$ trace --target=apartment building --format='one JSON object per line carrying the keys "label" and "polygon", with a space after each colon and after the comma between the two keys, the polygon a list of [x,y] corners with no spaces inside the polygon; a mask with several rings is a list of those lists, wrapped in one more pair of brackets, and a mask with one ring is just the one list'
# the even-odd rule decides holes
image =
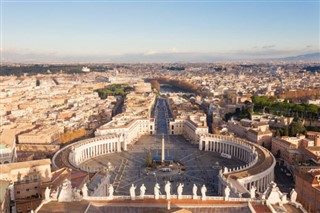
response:
{"label": "apartment building", "polygon": [[309,213],[319,213],[320,211],[320,169],[315,169],[305,173],[298,173],[296,176],[296,182],[295,189],[298,194],[297,200],[298,200]]}

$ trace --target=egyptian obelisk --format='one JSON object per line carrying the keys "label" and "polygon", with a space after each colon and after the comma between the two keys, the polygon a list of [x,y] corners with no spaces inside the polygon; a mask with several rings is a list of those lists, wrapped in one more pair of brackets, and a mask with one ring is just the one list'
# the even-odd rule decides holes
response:
{"label": "egyptian obelisk", "polygon": [[165,150],[164,139],[164,135],[162,135],[162,149],[161,162],[164,163],[165,159]]}

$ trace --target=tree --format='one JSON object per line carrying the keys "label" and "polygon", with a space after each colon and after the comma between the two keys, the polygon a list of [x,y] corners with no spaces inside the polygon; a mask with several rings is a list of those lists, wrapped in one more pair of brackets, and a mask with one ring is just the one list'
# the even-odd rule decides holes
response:
{"label": "tree", "polygon": [[303,133],[303,135],[306,131],[306,130],[303,124],[301,123],[303,122],[297,121],[293,122],[292,122],[289,127],[289,130],[290,136],[296,136],[298,134]]}
{"label": "tree", "polygon": [[146,159],[146,165],[147,167],[151,167],[152,165],[152,156],[150,150],[147,152]]}
{"label": "tree", "polygon": [[289,136],[289,128],[287,127],[285,127],[283,135],[285,136]]}

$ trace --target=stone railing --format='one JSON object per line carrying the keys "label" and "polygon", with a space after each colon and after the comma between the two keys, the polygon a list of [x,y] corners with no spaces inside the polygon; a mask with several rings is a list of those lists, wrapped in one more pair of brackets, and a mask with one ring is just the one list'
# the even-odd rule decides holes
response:
{"label": "stone railing", "polygon": [[[113,196],[112,198],[105,196],[89,196],[83,199],[87,200],[90,201],[90,200],[95,201],[114,200],[131,200],[131,197],[129,196]],[[251,200],[250,198],[240,198],[230,197],[226,200],[231,201],[246,202],[247,202]],[[225,200],[227,199],[225,197],[219,196],[206,196],[206,200]],[[195,199],[193,199],[193,196],[191,195],[182,195],[180,199],[200,200],[202,199],[200,195]],[[144,196],[142,199],[140,196],[136,196],[135,199],[136,200],[150,199],[154,199],[154,195],[144,195]],[[171,199],[178,199],[178,196],[176,195],[170,195]],[[159,199],[166,199],[166,195],[161,195],[160,194]]]}

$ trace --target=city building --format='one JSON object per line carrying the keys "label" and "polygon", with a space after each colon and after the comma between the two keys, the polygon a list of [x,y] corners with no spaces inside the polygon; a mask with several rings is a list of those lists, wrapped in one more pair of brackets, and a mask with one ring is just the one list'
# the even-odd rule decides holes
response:
{"label": "city building", "polygon": [[15,162],[17,158],[16,149],[16,131],[11,129],[4,129],[0,134],[0,164],[3,164]]}
{"label": "city building", "polygon": [[318,169],[312,169],[305,173],[299,173],[296,175],[296,179],[295,190],[297,191],[298,195],[297,199],[309,213],[316,213],[320,212],[320,170]]}

